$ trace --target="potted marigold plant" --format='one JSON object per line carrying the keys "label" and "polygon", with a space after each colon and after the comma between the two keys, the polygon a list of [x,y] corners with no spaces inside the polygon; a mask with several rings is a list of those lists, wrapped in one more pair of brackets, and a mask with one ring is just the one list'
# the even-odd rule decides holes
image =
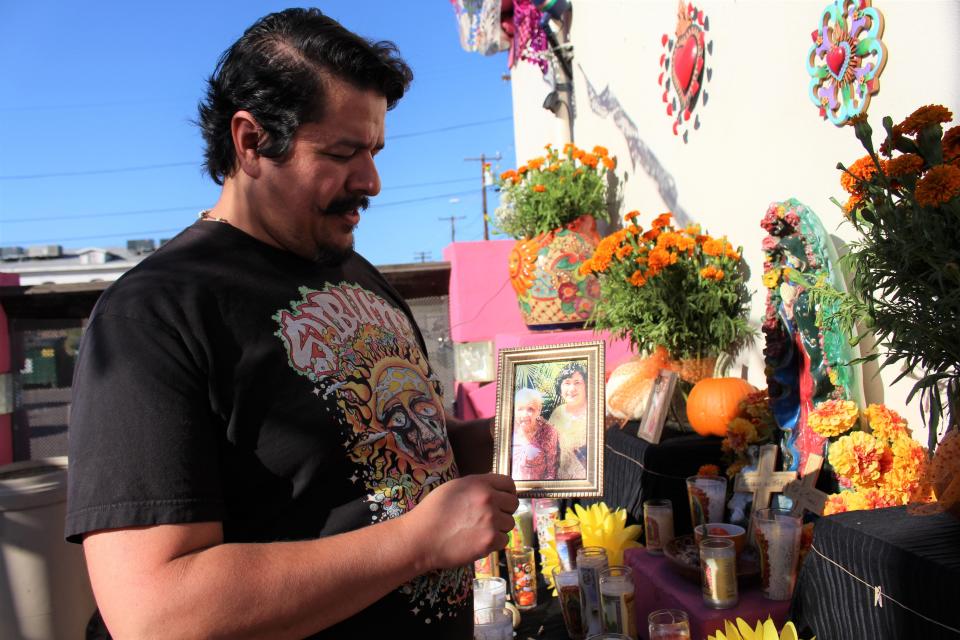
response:
{"label": "potted marigold plant", "polygon": [[[935,449],[941,417],[947,409],[949,428],[956,428],[960,410],[960,223],[960,126],[944,132],[942,125],[952,120],[952,113],[942,105],[925,105],[895,126],[889,117],[882,119],[887,138],[876,151],[872,139],[873,132],[864,115],[853,120],[855,133],[868,153],[848,168],[840,164],[841,184],[850,196],[841,206],[859,236],[842,261],[853,278],[848,295],[822,285],[815,293],[839,304],[833,316],[856,342],[871,330],[884,351],[881,366],[898,365],[903,371],[897,380],[912,372],[919,380],[913,387],[907,402],[919,393],[928,407],[929,449]],[[876,353],[865,359],[882,357]]]}
{"label": "potted marigold plant", "polygon": [[545,155],[532,159],[515,170],[506,171],[498,177],[502,204],[496,211],[496,227],[517,241],[510,255],[510,276],[524,320],[531,329],[570,328],[581,326],[591,314],[600,289],[596,279],[579,271],[580,265],[591,256],[599,240],[595,219],[607,219],[607,172],[615,168],[616,161],[605,148],[598,146],[589,153],[569,143],[559,150],[548,144]]}
{"label": "potted marigold plant", "polygon": [[600,281],[601,299],[590,322],[594,327],[611,330],[618,336],[628,338],[638,352],[650,352],[663,347],[672,359],[680,361],[680,376],[691,383],[712,374],[716,358],[739,348],[754,333],[747,320],[750,298],[745,282],[747,272],[739,249],[735,249],[725,238],[715,238],[702,232],[700,226],[675,227],[668,212],[658,216],[646,232],[637,223],[638,211],[626,215],[627,226],[602,239],[594,255],[581,269],[585,273],[596,274]]}

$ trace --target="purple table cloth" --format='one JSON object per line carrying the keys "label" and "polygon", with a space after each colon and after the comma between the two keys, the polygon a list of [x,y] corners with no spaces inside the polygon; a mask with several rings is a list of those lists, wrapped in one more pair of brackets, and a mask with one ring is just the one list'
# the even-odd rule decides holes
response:
{"label": "purple table cloth", "polygon": [[769,615],[780,629],[786,621],[790,602],[769,600],[763,597],[759,586],[741,587],[739,593],[739,603],[733,608],[721,610],[709,608],[703,602],[699,585],[688,578],[681,576],[666,557],[649,555],[644,548],[626,550],[623,563],[633,568],[635,588],[635,610],[640,638],[648,640],[647,617],[654,610],[669,608],[682,609],[689,614],[692,640],[705,640],[708,635],[723,630],[723,621],[741,617],[753,627],[757,620],[765,620]]}

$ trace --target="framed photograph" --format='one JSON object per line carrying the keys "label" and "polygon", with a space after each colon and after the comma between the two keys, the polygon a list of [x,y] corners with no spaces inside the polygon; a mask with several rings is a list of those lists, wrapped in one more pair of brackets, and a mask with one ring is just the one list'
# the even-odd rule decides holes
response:
{"label": "framed photograph", "polygon": [[648,398],[644,415],[637,433],[638,437],[653,444],[657,444],[661,437],[665,421],[670,408],[672,399],[679,375],[671,370],[661,369],[653,382]]}
{"label": "framed photograph", "polygon": [[604,342],[593,341],[526,348],[501,349],[499,355],[496,394],[494,472],[509,475],[514,479],[520,496],[561,498],[576,497],[600,497],[603,491],[604,395]]}

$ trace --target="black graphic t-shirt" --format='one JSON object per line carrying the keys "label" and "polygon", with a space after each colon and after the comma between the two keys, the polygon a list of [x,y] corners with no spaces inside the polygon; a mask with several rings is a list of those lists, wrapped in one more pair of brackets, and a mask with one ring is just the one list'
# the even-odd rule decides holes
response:
{"label": "black graphic t-shirt", "polygon": [[[87,531],[132,526],[221,520],[226,542],[264,542],[308,539],[341,533],[398,516],[413,508],[432,488],[458,476],[444,421],[441,387],[426,358],[424,343],[403,300],[370,264],[357,254],[338,266],[321,266],[265,244],[226,224],[200,220],[113,284],[99,300],[81,343],[70,426],[70,463],[66,535],[77,543]],[[409,582],[355,616],[312,638],[361,638],[386,629],[404,638],[470,638],[472,625],[471,567],[435,572]]]}

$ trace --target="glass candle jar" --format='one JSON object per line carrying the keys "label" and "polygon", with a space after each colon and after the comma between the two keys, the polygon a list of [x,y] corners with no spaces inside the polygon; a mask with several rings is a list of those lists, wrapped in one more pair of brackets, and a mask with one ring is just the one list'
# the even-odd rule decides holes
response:
{"label": "glass candle jar", "polygon": [[704,603],[709,607],[717,609],[727,609],[735,606],[738,601],[738,595],[736,571],[736,554],[733,540],[722,538],[705,538],[699,544],[702,593]]}

